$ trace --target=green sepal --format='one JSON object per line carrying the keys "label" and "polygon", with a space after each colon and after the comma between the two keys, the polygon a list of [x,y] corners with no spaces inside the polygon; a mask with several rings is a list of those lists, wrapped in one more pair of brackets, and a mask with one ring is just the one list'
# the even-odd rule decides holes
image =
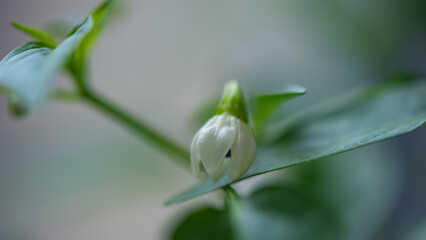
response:
{"label": "green sepal", "polygon": [[[105,25],[106,21],[111,13],[113,8],[116,4],[117,0],[106,0],[96,7],[90,14],[93,20],[93,27],[89,33],[83,38],[76,49],[73,53],[68,63],[68,69],[76,82],[77,86],[82,90],[86,88],[87,82],[86,82],[88,67],[88,61],[92,47],[99,36]],[[78,25],[68,34],[71,35],[78,29],[80,25]]]}
{"label": "green sepal", "polygon": [[42,30],[32,27],[15,22],[11,22],[11,25],[17,29],[18,30],[32,37],[36,40],[42,43],[47,47],[51,48],[55,48],[57,45],[56,41],[47,33]]}
{"label": "green sepal", "polygon": [[232,115],[247,123],[248,119],[244,100],[241,89],[238,82],[236,80],[232,80],[225,84],[223,93],[220,102],[216,111],[216,115],[221,115],[219,114],[227,113]]}
{"label": "green sepal", "polygon": [[257,133],[261,132],[267,120],[276,110],[281,104],[293,98],[304,95],[306,93],[306,89],[304,87],[297,85],[289,85],[279,91],[273,92],[264,93],[256,96],[255,101],[255,108],[253,118],[253,125]]}

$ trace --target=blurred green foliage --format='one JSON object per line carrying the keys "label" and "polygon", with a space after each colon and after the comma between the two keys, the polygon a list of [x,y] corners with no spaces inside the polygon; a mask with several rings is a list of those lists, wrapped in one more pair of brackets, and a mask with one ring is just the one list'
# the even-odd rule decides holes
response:
{"label": "blurred green foliage", "polygon": [[[252,193],[239,199],[236,218],[230,218],[231,212],[228,206],[221,208],[204,207],[190,212],[173,231],[173,239],[228,239],[244,236],[248,239],[365,239],[374,238],[374,234],[394,201],[392,192],[397,184],[391,181],[397,179],[392,164],[390,156],[383,152],[367,151],[363,156],[347,155],[346,167],[337,162],[313,163],[290,169],[290,178],[279,178],[258,188]],[[426,87],[424,78],[416,81],[396,81],[345,94],[309,108],[294,107],[292,111],[277,113],[273,122],[266,119],[279,107],[281,102],[294,96],[304,94],[300,89],[258,97],[251,106],[258,106],[252,117],[255,127],[263,136],[257,160],[244,178],[249,177],[327,157],[410,132],[424,125],[426,120]],[[408,68],[409,76],[425,70],[418,67],[423,62],[415,57],[422,54],[421,44],[411,49],[412,43],[420,42],[426,35],[421,30],[424,26],[426,4],[422,1],[409,1],[403,4],[399,1],[368,3],[349,1],[328,1],[319,3],[314,1],[298,1],[288,2],[272,1],[267,10],[280,21],[289,22],[295,14],[306,20],[300,23],[306,27],[304,39],[317,34],[315,40],[318,46],[328,46],[327,54],[335,54],[341,50],[364,63],[367,69],[379,72],[388,67],[390,71],[400,68]],[[88,63],[91,47],[104,27],[115,1],[105,1],[92,12],[93,27],[90,19],[74,28],[63,42],[57,46],[53,37],[38,29],[15,23],[15,27],[41,42],[24,44],[5,57],[0,64],[0,79],[5,87],[0,87],[0,92],[9,95],[12,111],[18,114],[26,113],[26,106],[38,102],[40,97],[51,86],[45,81],[62,68],[65,61],[81,92],[88,87]],[[174,204],[231,184],[230,180],[225,177],[216,182],[207,180],[169,201]],[[280,78],[269,72],[271,68],[262,65],[249,78],[270,79],[281,85]],[[407,239],[424,239],[424,222],[407,234]],[[78,99],[78,93],[56,92],[59,97],[70,99]],[[213,114],[212,107],[203,107],[202,119],[207,118]],[[382,12],[376,13],[373,6],[387,6]],[[409,32],[419,32],[412,38],[406,38]],[[336,82],[330,80],[328,85],[331,89]],[[340,39],[339,44],[333,44],[333,39]],[[233,219],[240,221],[236,229]],[[392,25],[388,19],[396,19]]]}
{"label": "blurred green foliage", "polygon": [[[79,26],[78,29],[54,49],[47,47],[45,42],[30,42],[20,46],[8,54],[0,63],[0,83],[10,91],[11,101],[12,105],[18,105],[12,109],[20,109],[14,113],[25,113],[37,107],[44,99],[48,94],[52,85],[52,81],[56,74],[61,71],[80,42],[93,27],[93,22],[90,16]],[[39,34],[35,34],[32,30],[31,35],[40,38]]]}
{"label": "blurred green foliage", "polygon": [[[339,96],[294,114],[285,119],[270,131],[266,130],[267,139],[262,142],[258,143],[259,148],[255,161],[248,171],[243,175],[242,179],[280,169],[293,166],[347,151],[413,131],[423,125],[426,121],[426,81],[419,79],[416,81],[388,82],[375,86]],[[178,203],[220,188],[233,183],[226,175],[216,181],[208,179],[168,200],[167,204]]]}

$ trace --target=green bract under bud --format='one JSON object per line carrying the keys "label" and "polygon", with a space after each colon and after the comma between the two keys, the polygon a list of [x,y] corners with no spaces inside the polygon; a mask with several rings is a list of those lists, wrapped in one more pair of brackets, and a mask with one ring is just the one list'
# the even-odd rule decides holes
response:
{"label": "green bract under bud", "polygon": [[216,114],[197,132],[192,141],[191,148],[191,156],[192,170],[197,177],[210,176],[214,181],[227,172],[229,177],[234,181],[239,179],[248,169],[254,161],[256,150],[256,145],[251,127],[247,123],[247,119],[241,92],[238,84],[235,80],[226,84],[224,92]]}
{"label": "green bract under bud", "polygon": [[232,80],[225,84],[224,90],[218,107],[216,111],[216,115],[227,113],[234,116],[247,123],[248,121],[245,105],[241,90],[239,85],[236,80]]}

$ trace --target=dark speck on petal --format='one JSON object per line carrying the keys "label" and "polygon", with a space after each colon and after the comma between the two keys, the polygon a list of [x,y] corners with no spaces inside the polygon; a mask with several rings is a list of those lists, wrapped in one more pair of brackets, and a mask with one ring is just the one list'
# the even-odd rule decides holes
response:
{"label": "dark speck on petal", "polygon": [[225,157],[231,157],[231,150],[229,150],[226,155]]}

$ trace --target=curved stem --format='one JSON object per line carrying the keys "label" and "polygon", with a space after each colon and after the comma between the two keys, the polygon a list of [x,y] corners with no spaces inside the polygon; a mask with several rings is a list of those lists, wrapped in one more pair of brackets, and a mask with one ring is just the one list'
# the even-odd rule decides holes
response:
{"label": "curved stem", "polygon": [[153,145],[158,148],[165,151],[167,153],[175,160],[180,164],[188,168],[190,164],[190,156],[188,152],[169,139],[163,136],[148,126],[144,123],[123,110],[108,100],[98,94],[91,91],[86,90],[81,93],[81,97],[89,103],[98,110],[109,116],[129,129],[140,137],[149,141]]}

